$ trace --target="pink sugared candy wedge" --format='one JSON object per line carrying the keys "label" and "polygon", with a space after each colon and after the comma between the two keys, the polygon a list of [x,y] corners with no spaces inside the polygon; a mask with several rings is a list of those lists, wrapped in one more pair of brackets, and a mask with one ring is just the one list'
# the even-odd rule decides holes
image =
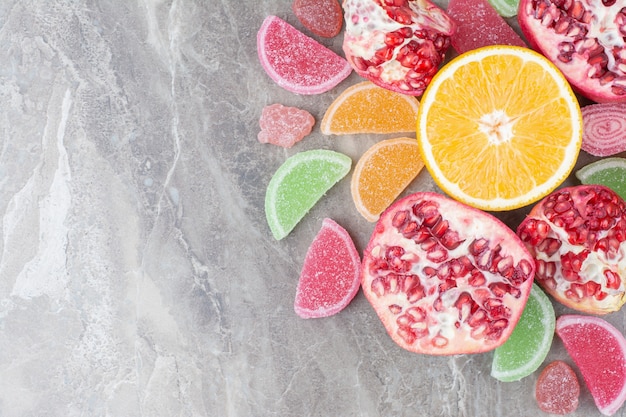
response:
{"label": "pink sugared candy wedge", "polygon": [[580,371],[597,407],[602,414],[610,416],[616,413],[626,399],[626,340],[620,331],[605,320],[599,317],[579,315],[563,315],[556,320],[556,332],[562,341],[568,353]]}
{"label": "pink sugared candy wedge", "polygon": [[556,360],[547,365],[541,372],[537,380],[535,396],[538,405],[541,410],[547,413],[562,415],[571,413],[577,409],[579,401],[580,387],[576,374],[572,368],[564,361]]}
{"label": "pink sugared candy wedge", "polygon": [[497,12],[490,4],[487,0],[450,0],[447,9],[447,14],[457,23],[457,29],[451,38],[451,44],[456,51],[460,54],[475,49],[486,46],[495,45],[509,45],[525,47],[527,46],[523,40],[501,16]]}
{"label": "pink sugared candy wedge", "polygon": [[257,51],[262,66],[272,80],[285,89],[292,92],[305,95],[320,94],[332,89],[347,77],[352,71],[350,64],[342,57],[301,32],[277,16],[270,15],[264,21],[257,34]]}
{"label": "pink sugared candy wedge", "polygon": [[350,236],[344,228],[331,219],[325,218],[321,228],[308,249],[304,262],[296,292],[294,307],[295,312],[302,318],[317,318],[331,316],[344,309],[356,295],[359,289],[360,281],[360,257]]}
{"label": "pink sugared candy wedge", "polygon": [[296,143],[301,140],[310,133],[315,122],[314,118],[308,111],[293,107],[284,106],[281,104],[272,104],[263,108],[259,123],[261,129],[257,136],[260,143],[269,143],[286,148],[290,148]]}
{"label": "pink sugared candy wedge", "polygon": [[332,38],[340,33],[343,23],[343,12],[338,0],[294,0],[292,4],[292,9],[295,15],[305,27],[313,33],[321,37]]}

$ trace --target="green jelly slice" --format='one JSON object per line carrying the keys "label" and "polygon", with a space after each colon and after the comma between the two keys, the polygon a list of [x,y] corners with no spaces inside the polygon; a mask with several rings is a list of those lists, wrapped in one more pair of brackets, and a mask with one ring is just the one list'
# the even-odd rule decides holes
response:
{"label": "green jelly slice", "polygon": [[350,157],[334,151],[326,150],[312,150],[298,153],[290,157],[280,166],[271,179],[267,188],[265,200],[265,208],[267,221],[275,239],[280,240],[288,235],[294,228],[327,191],[348,174],[351,168],[352,161]]}
{"label": "green jelly slice", "polygon": [[609,157],[589,164],[577,171],[575,174],[582,184],[594,184],[603,185],[613,190],[624,199],[626,199],[626,159],[618,157]]}
{"label": "green jelly slice", "polygon": [[518,12],[519,0],[488,0],[492,7],[497,11],[500,16],[507,18],[516,16]]}
{"label": "green jelly slice", "polygon": [[527,303],[521,316],[509,339],[502,345],[495,349],[492,364],[491,375],[498,380],[506,382],[517,381],[531,374],[538,369],[546,357],[550,349],[555,331],[555,312],[547,295],[534,283]]}

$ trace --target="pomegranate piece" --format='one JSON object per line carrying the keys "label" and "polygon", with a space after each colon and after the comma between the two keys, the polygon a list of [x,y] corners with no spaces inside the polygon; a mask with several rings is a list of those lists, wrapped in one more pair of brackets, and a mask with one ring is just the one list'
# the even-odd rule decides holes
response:
{"label": "pomegranate piece", "polygon": [[295,0],[292,4],[292,10],[301,23],[309,30],[313,33],[322,37],[331,38],[339,34],[342,28],[343,18],[342,9],[337,0]]}
{"label": "pomegranate piece", "polygon": [[420,96],[445,58],[445,54],[450,45],[450,37],[454,32],[455,24],[443,10],[428,0],[344,0],[343,6],[346,25],[343,48],[347,59],[357,73],[384,88],[409,95]]}
{"label": "pomegranate piece", "polygon": [[602,157],[615,155],[626,150],[626,103],[601,103],[584,106],[581,110],[583,121],[583,136],[581,148],[592,155]]}
{"label": "pomegranate piece", "polygon": [[626,202],[609,188],[599,185],[581,185],[559,189],[546,197],[533,207],[526,219],[518,226],[517,233],[535,259],[536,269],[535,279],[544,290],[562,304],[577,310],[594,314],[605,314],[619,310],[626,300],[625,289],[624,263],[626,249]]}
{"label": "pomegranate piece", "polygon": [[296,143],[301,140],[310,133],[315,122],[314,117],[308,112],[295,107],[287,107],[280,104],[273,104],[263,108],[261,117],[259,123],[261,130],[258,135],[258,139],[260,143],[269,143],[286,148],[290,148]]}
{"label": "pomegranate piece", "polygon": [[521,30],[533,48],[539,51],[552,61],[562,72],[575,89],[584,96],[596,102],[611,102],[626,101],[626,45],[624,36],[626,32],[626,2],[613,0],[599,1],[564,0],[521,0],[518,13],[518,19]]}
{"label": "pomegranate piece", "polygon": [[447,12],[457,25],[457,29],[451,38],[451,42],[452,46],[458,53],[462,53],[485,46],[496,45],[511,45],[515,46],[526,47],[527,45],[505,20],[503,19],[487,0],[450,0],[448,5]]}
{"label": "pomegranate piece", "polygon": [[534,265],[532,258],[514,232],[493,216],[436,193],[420,192],[402,198],[383,213],[379,219],[363,256],[361,272],[361,285],[365,295],[375,310],[391,338],[400,346],[412,352],[440,355],[485,352],[496,348],[508,338],[519,319],[528,298],[533,283]]}
{"label": "pomegranate piece", "polygon": [[544,368],[537,379],[535,395],[537,403],[540,409],[547,413],[562,415],[574,412],[578,407],[580,391],[580,385],[577,377],[574,371],[567,363],[558,360],[550,363]]}

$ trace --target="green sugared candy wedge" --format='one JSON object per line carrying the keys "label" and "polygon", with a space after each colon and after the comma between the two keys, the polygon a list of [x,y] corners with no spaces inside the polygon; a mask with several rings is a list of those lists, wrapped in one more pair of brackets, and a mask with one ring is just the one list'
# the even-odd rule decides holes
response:
{"label": "green sugared candy wedge", "polygon": [[509,18],[517,15],[518,12],[519,0],[488,0],[492,6],[498,13],[501,17]]}
{"label": "green sugared candy wedge", "polygon": [[594,184],[603,185],[613,190],[621,197],[626,200],[626,158],[611,157],[605,158],[589,164],[577,171],[575,174],[582,184]]}
{"label": "green sugared candy wedge", "polygon": [[275,239],[280,240],[287,236],[327,191],[349,173],[352,163],[351,158],[341,153],[328,150],[312,150],[298,153],[287,159],[277,170],[268,184],[265,200],[265,208],[267,221]]}
{"label": "green sugared candy wedge", "polygon": [[554,309],[548,296],[534,283],[526,305],[518,322],[511,335],[504,344],[495,349],[492,364],[491,375],[498,380],[506,382],[517,381],[531,374],[538,369],[546,357],[550,349],[554,335],[556,319]]}

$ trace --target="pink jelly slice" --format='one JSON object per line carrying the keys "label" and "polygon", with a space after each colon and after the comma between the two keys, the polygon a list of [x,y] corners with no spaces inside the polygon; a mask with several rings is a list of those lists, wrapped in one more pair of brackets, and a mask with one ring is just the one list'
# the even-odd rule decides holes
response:
{"label": "pink jelly slice", "polygon": [[579,315],[563,315],[556,320],[556,333],[561,339],[567,351],[580,371],[596,405],[602,414],[610,416],[614,414],[623,404],[626,399],[626,340],[619,331],[605,320],[598,317]]}
{"label": "pink jelly slice", "polygon": [[485,46],[496,45],[510,45],[526,47],[527,46],[521,38],[512,28],[497,12],[489,3],[488,0],[450,0],[448,6],[447,13],[457,24],[457,29],[451,38],[451,43],[453,47],[459,54]]}
{"label": "pink jelly slice", "polygon": [[263,108],[259,122],[261,130],[258,135],[259,142],[264,143],[268,143],[287,148],[291,147],[310,133],[315,122],[314,118],[308,111],[293,107],[289,107],[278,104],[273,104]]}
{"label": "pink jelly slice", "polygon": [[257,51],[262,66],[270,77],[280,86],[289,91],[299,94],[321,94],[333,88],[348,76],[352,70],[350,64],[342,57],[301,32],[277,16],[268,16],[264,21],[257,35]]}
{"label": "pink jelly slice", "polygon": [[344,309],[356,295],[359,289],[360,257],[348,232],[333,220],[326,217],[321,228],[308,249],[304,262],[296,292],[294,307],[295,312],[302,318],[315,318],[331,316]]}
{"label": "pink jelly slice", "polygon": [[343,15],[341,7],[337,0],[294,0],[292,4],[292,9],[295,15],[305,27],[313,33],[319,36],[329,38],[336,36],[341,31],[343,20]]}
{"label": "pink jelly slice", "polygon": [[583,121],[583,135],[581,148],[592,155],[602,157],[615,155],[626,150],[626,103],[601,103],[583,106],[581,110]]}
{"label": "pink jelly slice", "polygon": [[541,410],[547,413],[562,415],[570,413],[576,410],[578,406],[580,391],[580,386],[576,375],[573,369],[566,363],[562,361],[554,361],[549,364],[543,369],[538,378],[536,385],[536,400],[538,405]]}

